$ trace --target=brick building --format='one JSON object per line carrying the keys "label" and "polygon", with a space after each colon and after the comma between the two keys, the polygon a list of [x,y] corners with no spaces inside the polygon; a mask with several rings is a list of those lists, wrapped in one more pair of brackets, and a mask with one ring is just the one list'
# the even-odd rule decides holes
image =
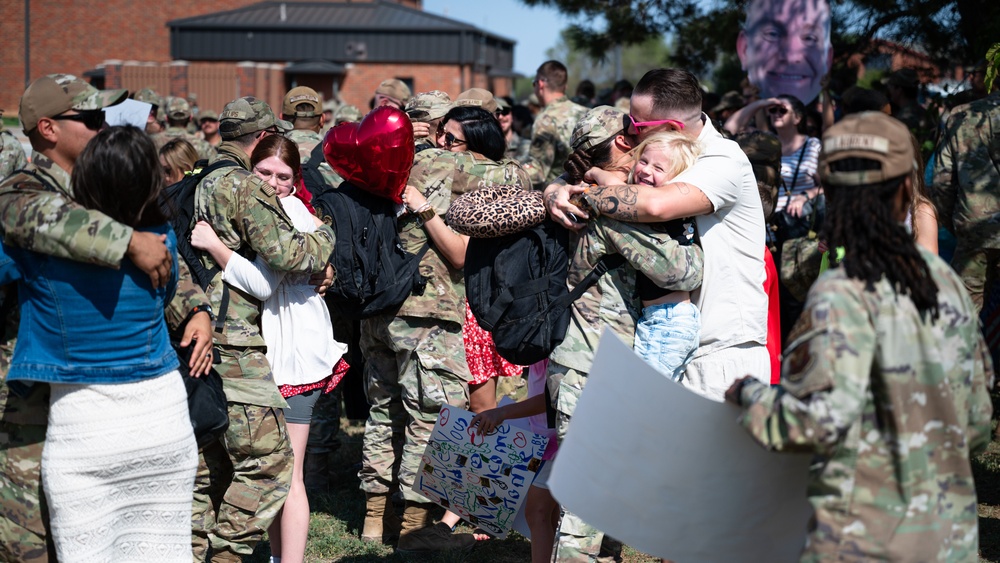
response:
{"label": "brick building", "polygon": [[153,88],[162,94],[186,97],[196,93],[199,107],[220,110],[224,103],[238,96],[253,94],[278,107],[283,92],[296,85],[308,85],[328,96],[339,95],[343,100],[366,110],[374,89],[383,78],[396,77],[409,83],[417,91],[440,89],[455,95],[468,87],[486,87],[501,95],[511,93],[513,74],[513,41],[464,23],[421,11],[422,0],[333,0],[306,2],[249,2],[245,0],[138,2],[131,0],[104,0],[98,12],[59,0],[0,1],[0,20],[25,23],[20,26],[6,26],[0,37],[0,85],[0,107],[14,113],[25,83],[45,74],[64,71],[88,77],[97,87]]}

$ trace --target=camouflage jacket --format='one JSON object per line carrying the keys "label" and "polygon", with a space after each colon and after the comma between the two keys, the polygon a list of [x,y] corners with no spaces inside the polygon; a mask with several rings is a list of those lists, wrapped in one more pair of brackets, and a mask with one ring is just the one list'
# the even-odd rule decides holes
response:
{"label": "camouflage jacket", "polygon": [[510,139],[507,143],[507,147],[505,153],[505,158],[519,162],[523,162],[527,160],[531,144],[529,139],[523,138],[515,132],[512,132],[512,135]]}
{"label": "camouflage jacket", "polygon": [[198,154],[199,159],[210,160],[216,156],[216,148],[203,139],[201,139],[190,133],[185,128],[177,127],[170,127],[162,132],[151,136],[155,143],[158,150],[170,141],[176,138],[182,138],[191,144]]}
{"label": "camouflage jacket", "polygon": [[[581,282],[604,255],[621,254],[626,260],[626,264],[605,274],[577,300],[571,305],[571,321],[564,340],[555,348],[550,357],[553,362],[585,374],[589,372],[602,331],[606,326],[631,347],[634,339],[635,324],[639,316],[641,306],[636,288],[636,271],[642,271],[655,285],[686,291],[694,290],[702,284],[704,252],[696,244],[682,245],[667,234],[658,232],[653,225],[622,223],[604,216],[588,223],[582,231],[570,234],[570,247],[571,251],[567,283],[572,288]],[[568,386],[582,391],[583,382],[567,382]]]}
{"label": "camouflage jacket", "polygon": [[27,159],[23,147],[14,135],[8,131],[4,130],[0,130],[0,181],[14,172],[23,168],[27,165]]}
{"label": "camouflage jacket", "polygon": [[[517,185],[526,188],[528,180],[520,166],[508,160],[497,163],[469,152],[456,153],[437,149],[428,149],[416,154],[409,182],[423,194],[439,216],[444,218],[453,198],[464,193],[489,185]],[[465,319],[465,296],[463,271],[452,267],[432,243],[420,265],[420,273],[429,279],[423,295],[411,295],[394,315],[438,319],[463,324]],[[406,251],[417,253],[429,239],[418,218],[412,214],[406,214],[399,219],[400,236]]]}
{"label": "camouflage jacket", "polygon": [[580,118],[587,112],[587,108],[574,103],[568,98],[564,96],[547,105],[539,114],[534,122],[529,152],[527,157],[522,163],[532,182],[535,189],[543,189],[563,173],[565,162],[572,152],[570,143],[573,130]]}
{"label": "camouflage jacket", "polygon": [[[312,152],[317,145],[323,142],[323,138],[320,134],[310,130],[300,130],[296,129],[286,134],[286,137],[297,145],[299,149],[301,165],[304,167],[310,160]],[[330,186],[335,187],[339,186],[343,179],[323,158],[319,164],[319,171],[325,182]]]}
{"label": "camouflage jacket", "polygon": [[805,309],[793,331],[783,365],[781,386],[772,388],[755,380],[745,384],[740,395],[744,409],[740,422],[762,446],[773,450],[815,453],[808,494],[816,513],[802,560],[973,561],[977,559],[977,503],[970,459],[990,442],[992,365],[973,305],[959,278],[941,258],[921,250],[938,290],[939,320],[922,319],[909,297],[898,296],[884,278],[868,291],[863,281],[848,279],[842,267],[827,271],[810,290]]}
{"label": "camouflage jacket", "polygon": [[943,138],[934,162],[933,177],[930,194],[938,209],[939,222],[956,235],[959,245],[969,249],[987,248],[1000,249],[1000,92],[995,92],[986,98],[955,108],[946,122]]}

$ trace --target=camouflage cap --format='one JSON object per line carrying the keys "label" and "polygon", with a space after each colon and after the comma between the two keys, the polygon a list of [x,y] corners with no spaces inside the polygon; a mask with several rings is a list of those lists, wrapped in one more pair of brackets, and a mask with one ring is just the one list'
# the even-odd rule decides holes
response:
{"label": "camouflage cap", "polygon": [[781,181],[780,175],[782,146],[777,136],[769,132],[760,130],[753,130],[737,134],[734,139],[747,156],[752,166],[755,177],[757,181],[776,189],[780,187]]}
{"label": "camouflage cap", "polygon": [[[300,86],[289,90],[283,98],[282,111],[283,116],[290,118],[294,118],[298,117],[305,118],[316,117],[322,113],[322,108],[319,94],[310,87]],[[297,110],[295,107],[301,104],[310,104],[311,110]]]}
{"label": "camouflage cap", "polygon": [[172,97],[166,105],[166,109],[167,117],[171,119],[178,120],[187,119],[191,117],[191,108],[189,103],[186,99],[179,97]]}
{"label": "camouflage cap", "polygon": [[730,109],[738,109],[746,105],[743,96],[740,92],[733,90],[725,93],[718,104],[712,108],[711,112],[718,112]]}
{"label": "camouflage cap", "polygon": [[[841,186],[859,186],[878,183],[910,174],[916,164],[909,130],[904,123],[881,112],[870,111],[848,115],[827,129],[823,135],[819,166],[820,177],[823,183]],[[882,166],[877,170],[834,172],[830,170],[830,163],[853,157],[878,161]]]}
{"label": "camouflage cap", "polygon": [[40,78],[31,83],[22,95],[20,102],[19,115],[24,131],[30,131],[36,128],[40,119],[59,115],[69,110],[84,111],[98,110],[121,103],[128,95],[127,90],[120,89],[100,91],[88,83],[72,75],[64,74],[51,74]]}
{"label": "camouflage cap", "polygon": [[341,104],[335,99],[325,100],[322,104],[322,108],[324,112],[328,111],[332,112],[336,110]]}
{"label": "camouflage cap", "polygon": [[198,118],[199,122],[207,120],[211,120],[218,121],[219,117],[217,113],[212,110],[205,109],[201,111]]}
{"label": "camouflage cap", "polygon": [[149,88],[144,88],[134,93],[132,97],[136,101],[148,103],[154,106],[158,107],[162,105],[162,99],[155,91]]}
{"label": "camouflage cap", "polygon": [[452,102],[448,94],[442,91],[437,90],[433,90],[429,92],[420,93],[413,97],[406,103],[405,110],[411,120],[418,122],[427,122],[442,118],[453,107]]}
{"label": "camouflage cap", "polygon": [[499,109],[512,109],[512,104],[508,103],[506,99],[502,97],[496,97],[495,100]]}
{"label": "camouflage cap", "polygon": [[404,105],[412,95],[410,88],[405,83],[398,79],[384,79],[375,90],[375,94],[380,94],[396,100],[400,105]]}
{"label": "camouflage cap", "polygon": [[495,113],[498,108],[496,100],[492,93],[487,90],[479,88],[472,88],[463,92],[455,99],[454,106],[457,107],[464,106],[481,107],[491,113]]}
{"label": "camouflage cap", "polygon": [[346,122],[360,122],[363,117],[363,115],[357,107],[353,105],[346,104],[341,106],[335,111],[333,119],[335,125]]}
{"label": "camouflage cap", "polygon": [[573,131],[570,144],[573,151],[588,149],[622,132],[623,128],[623,119],[626,113],[619,109],[606,105],[602,105],[589,110],[584,115],[577,123]]}
{"label": "camouflage cap", "polygon": [[230,140],[248,134],[266,130],[275,127],[282,132],[292,131],[292,125],[286,121],[277,119],[270,107],[266,102],[251,96],[246,96],[227,103],[220,115],[220,135],[225,140]]}

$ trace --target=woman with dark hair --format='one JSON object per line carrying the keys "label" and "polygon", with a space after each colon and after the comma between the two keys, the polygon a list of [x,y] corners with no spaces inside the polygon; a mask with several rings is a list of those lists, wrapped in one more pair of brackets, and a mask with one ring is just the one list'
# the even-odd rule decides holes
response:
{"label": "woman with dark hair", "polygon": [[825,131],[820,170],[830,209],[822,235],[831,248],[844,248],[843,258],[814,283],[785,355],[780,388],[744,377],[726,391],[726,400],[742,407],[739,423],[763,446],[774,451],[812,454],[814,462],[806,491],[814,512],[801,560],[900,560],[975,561],[978,547],[977,500],[970,459],[990,443],[992,368],[973,303],[960,278],[943,260],[917,245],[903,223],[912,203],[914,149],[905,124],[878,111],[850,115]]}
{"label": "woman with dark hair", "polygon": [[0,258],[0,276],[5,282],[17,279],[22,315],[18,341],[7,378],[12,389],[46,382],[52,388],[47,433],[42,459],[42,476],[50,513],[51,533],[59,561],[113,561],[124,560],[190,561],[192,493],[198,453],[188,410],[187,393],[179,371],[178,355],[171,346],[163,312],[177,285],[176,239],[158,202],[164,181],[154,144],[144,132],[132,126],[103,129],[88,143],[74,164],[71,177],[75,200],[139,231],[163,234],[174,261],[167,287],[154,288],[148,276],[126,257],[118,270],[61,259],[6,245]]}
{"label": "woman with dark hair", "polygon": [[[323,297],[316,292],[307,275],[296,275],[272,270],[262,258],[250,261],[228,248],[207,222],[199,221],[191,233],[192,246],[207,251],[224,270],[222,279],[229,285],[262,300],[261,329],[267,348],[267,358],[280,391],[289,408],[283,409],[294,457],[292,479],[287,500],[268,530],[272,552],[288,563],[303,562],[309,524],[309,505],[304,483],[303,464],[313,408],[320,396],[333,390],[348,369],[343,359],[347,346],[334,340],[330,315]],[[281,135],[271,135],[262,139],[253,152],[250,161],[254,174],[273,187],[294,227],[301,232],[312,232],[322,223],[310,213],[302,200],[294,196],[303,191],[298,147]]]}
{"label": "woman with dark hair", "polygon": [[498,163],[504,159],[506,148],[503,132],[499,123],[495,116],[486,110],[479,107],[467,106],[460,106],[452,109],[445,115],[437,132],[438,138],[438,146],[446,150],[455,152],[464,151],[470,151]]}

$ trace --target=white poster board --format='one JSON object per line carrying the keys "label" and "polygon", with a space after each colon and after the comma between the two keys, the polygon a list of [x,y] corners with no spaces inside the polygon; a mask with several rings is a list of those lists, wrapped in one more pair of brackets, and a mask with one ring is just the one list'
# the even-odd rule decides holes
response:
{"label": "white poster board", "polygon": [[146,126],[148,118],[152,105],[145,102],[141,102],[131,99],[126,99],[120,103],[105,109],[105,118],[109,126],[131,125],[144,130]]}
{"label": "white poster board", "polygon": [[810,456],[772,453],[762,449],[736,421],[738,408],[706,399],[659,374],[609,331],[604,332],[585,388],[577,404],[566,438],[560,447],[549,483],[554,496],[563,506],[593,526],[643,552],[680,563],[796,562],[804,544],[811,508],[805,497]]}
{"label": "white poster board", "polygon": [[493,432],[483,437],[468,427],[474,413],[444,404],[440,410],[438,420],[422,459],[413,489],[433,502],[450,510],[471,524],[501,539],[506,537],[526,497],[528,488],[533,480],[549,438],[504,423]]}

